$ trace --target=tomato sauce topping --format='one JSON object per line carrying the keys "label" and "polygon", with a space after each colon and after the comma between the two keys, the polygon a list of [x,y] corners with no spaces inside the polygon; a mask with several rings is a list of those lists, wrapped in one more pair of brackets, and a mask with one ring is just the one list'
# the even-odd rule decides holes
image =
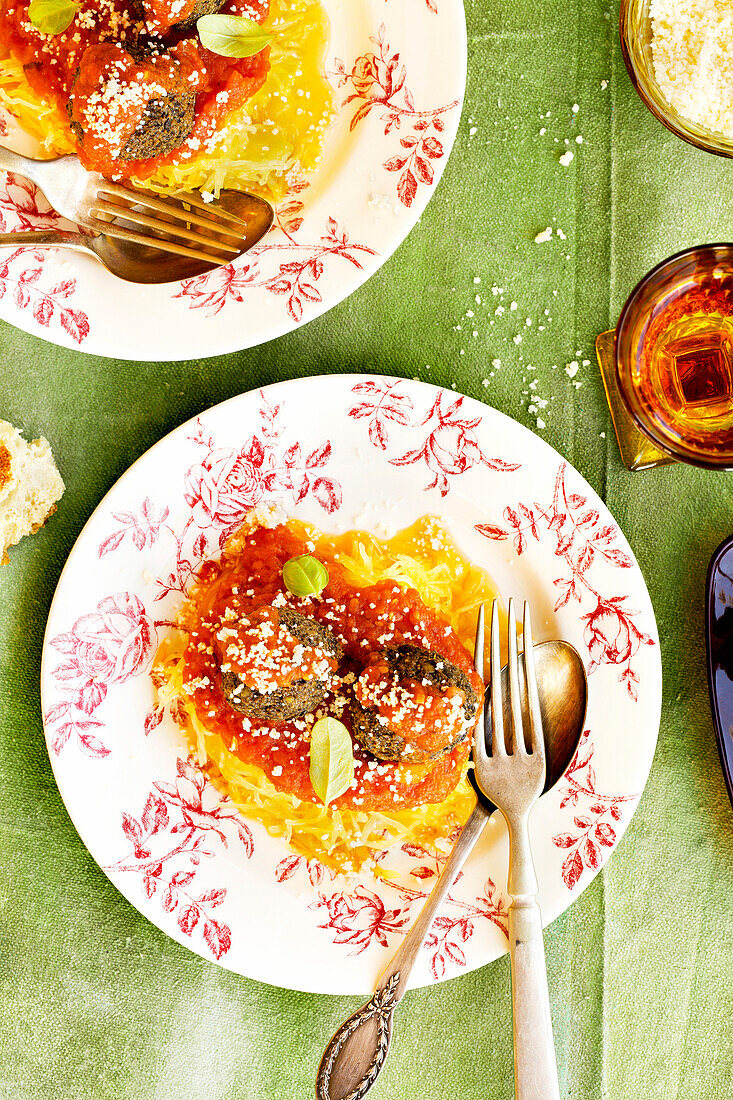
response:
{"label": "tomato sauce topping", "polygon": [[215,635],[214,653],[222,672],[233,672],[250,688],[265,693],[288,686],[299,680],[325,679],[338,669],[338,661],[323,649],[305,644],[296,638],[280,620],[277,608],[263,607],[244,616],[236,599],[225,608]]}
{"label": "tomato sauce topping", "polygon": [[[416,591],[386,580],[360,588],[351,583],[342,567],[327,551],[306,542],[285,525],[274,528],[258,528],[230,546],[221,560],[202,565],[184,618],[189,637],[184,659],[184,688],[205,728],[221,736],[229,750],[246,763],[259,765],[277,788],[306,801],[317,802],[309,777],[309,732],[315,716],[276,723],[244,716],[230,707],[221,687],[215,632],[230,606],[243,616],[272,603],[287,606],[327,626],[344,646],[344,657],[317,716],[338,717],[350,730],[349,697],[353,685],[369,658],[384,646],[406,644],[428,648],[441,654],[466,674],[480,698],[484,687],[473,669],[471,658],[445,619],[425,606]],[[330,804],[335,808],[392,811],[444,800],[457,785],[471,748],[469,738],[434,762],[419,765],[381,762],[354,742],[355,780],[347,792]],[[283,588],[282,568],[286,560],[304,553],[315,553],[329,569],[329,582],[319,598],[296,599]]]}
{"label": "tomato sauce topping", "polygon": [[[39,32],[28,17],[29,0],[0,0],[0,45],[23,65],[27,79],[33,88],[65,110],[78,80],[82,82],[83,95],[89,98],[95,85],[99,92],[109,58],[87,50],[108,43],[132,51],[137,58],[152,46],[155,52],[171,59],[177,71],[176,80],[183,80],[195,91],[194,126],[182,144],[171,152],[144,160],[123,160],[114,153],[115,143],[107,144],[100,138],[79,144],[79,158],[87,168],[109,176],[145,178],[155,173],[160,167],[193,159],[202,151],[214,151],[217,134],[232,113],[238,111],[264,83],[270,67],[270,47],[249,58],[226,58],[203,48],[194,28],[162,27],[164,0],[159,0],[154,15],[145,20],[135,0],[83,0],[68,30],[52,35]],[[220,10],[225,14],[243,14],[262,24],[269,13],[269,0],[228,0]],[[140,82],[151,81],[150,66],[162,85],[175,83],[169,71],[167,78],[154,57],[148,62],[130,62],[129,74],[134,76],[134,64],[141,72]],[[130,96],[127,105],[112,107],[111,115],[118,114],[126,129],[141,116]],[[183,14],[175,13],[178,20],[186,19],[187,7]]]}
{"label": "tomato sauce topping", "polygon": [[429,754],[452,744],[462,733],[467,724],[464,707],[466,701],[464,692],[455,685],[440,686],[399,674],[382,655],[376,655],[370,659],[354,686],[354,693],[363,707],[373,709],[384,726],[400,734],[408,742]]}

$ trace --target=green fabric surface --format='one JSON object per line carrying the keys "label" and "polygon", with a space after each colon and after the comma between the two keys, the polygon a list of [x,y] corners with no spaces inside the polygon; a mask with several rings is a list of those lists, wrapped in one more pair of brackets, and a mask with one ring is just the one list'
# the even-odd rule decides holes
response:
{"label": "green fabric surface", "polygon": [[[592,352],[595,336],[614,322],[627,293],[651,265],[681,247],[731,237],[731,164],[682,144],[658,124],[635,96],[623,66],[616,31],[617,10],[597,0],[468,0],[469,88],[461,130],[446,173],[418,228],[371,282],[325,317],[265,347],[213,360],[167,364],[116,363],[54,348],[5,324],[0,327],[0,415],[51,441],[68,488],[56,515],[40,533],[18,546],[0,572],[0,1096],[20,1100],[99,1098],[122,1100],[289,1100],[312,1097],[314,1075],[324,1043],[357,1001],[286,992],[232,975],[168,940],[119,895],[91,859],[71,825],[54,782],[42,735],[38,686],[43,627],[60,569],[87,516],[120,473],[163,434],[209,405],[255,386],[306,374],[375,370],[455,386],[536,428],[537,414],[527,410],[529,391],[544,398],[542,435],[573,463],[603,496],[631,542],[651,591],[662,641],[665,682],[660,742],[647,788],[627,835],[604,872],[545,936],[562,1096],[586,1100],[711,1100],[733,1095],[733,830],[709,717],[704,665],[703,605],[705,566],[716,544],[733,530],[733,477],[675,465],[632,475],[621,466]],[[506,959],[435,988],[410,993],[399,1010],[393,1053],[372,1095],[388,1100],[503,1100],[513,1095],[509,967]],[[550,224],[567,236],[536,245],[533,237]],[[505,315],[496,317],[492,283],[504,289]],[[569,168],[558,164],[567,137],[575,156]],[[581,364],[574,387],[563,367],[575,359]]]}

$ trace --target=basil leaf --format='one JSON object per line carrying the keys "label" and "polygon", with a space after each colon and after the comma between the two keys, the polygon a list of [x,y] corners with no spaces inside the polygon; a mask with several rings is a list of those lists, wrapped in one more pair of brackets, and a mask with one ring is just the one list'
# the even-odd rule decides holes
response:
{"label": "basil leaf", "polygon": [[354,777],[354,760],[352,740],[348,730],[344,724],[333,718],[323,718],[316,722],[311,731],[310,750],[310,780],[316,794],[326,806],[348,789]]}
{"label": "basil leaf", "polygon": [[257,54],[272,42],[273,36],[263,31],[261,26],[248,17],[234,15],[212,14],[200,17],[197,21],[197,28],[201,42],[206,49],[223,56],[239,58],[249,57]]}
{"label": "basil leaf", "polygon": [[282,572],[283,580],[288,591],[299,598],[304,598],[312,595],[319,596],[328,583],[329,574],[325,565],[316,558],[309,555],[303,555],[289,559],[284,565]]}
{"label": "basil leaf", "polygon": [[29,19],[35,28],[44,34],[53,35],[61,33],[68,29],[81,5],[73,0],[31,0],[28,10]]}

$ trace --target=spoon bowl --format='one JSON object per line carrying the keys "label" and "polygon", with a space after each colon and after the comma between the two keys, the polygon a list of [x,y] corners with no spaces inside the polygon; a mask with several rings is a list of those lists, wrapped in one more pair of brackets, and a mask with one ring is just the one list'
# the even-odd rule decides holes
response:
{"label": "spoon bowl", "polygon": [[[534,645],[534,654],[538,693],[545,740],[546,764],[545,792],[552,788],[563,776],[573,758],[583,730],[587,706],[587,678],[580,655],[570,643],[559,639]],[[502,669],[502,694],[505,728],[509,725],[510,713],[508,670],[506,666]],[[520,679],[523,717],[527,722],[527,704],[524,680]],[[490,717],[489,696],[487,691],[485,706],[487,718],[487,729],[490,729]]]}

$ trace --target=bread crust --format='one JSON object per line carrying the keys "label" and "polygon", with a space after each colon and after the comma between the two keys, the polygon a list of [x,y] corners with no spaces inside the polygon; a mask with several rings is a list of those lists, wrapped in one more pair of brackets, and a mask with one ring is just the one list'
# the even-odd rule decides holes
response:
{"label": "bread crust", "polygon": [[13,425],[0,419],[0,565],[9,563],[8,549],[19,542],[22,538],[39,530],[56,510],[56,506],[64,491],[64,484],[57,469],[48,441],[41,437],[28,443]]}

